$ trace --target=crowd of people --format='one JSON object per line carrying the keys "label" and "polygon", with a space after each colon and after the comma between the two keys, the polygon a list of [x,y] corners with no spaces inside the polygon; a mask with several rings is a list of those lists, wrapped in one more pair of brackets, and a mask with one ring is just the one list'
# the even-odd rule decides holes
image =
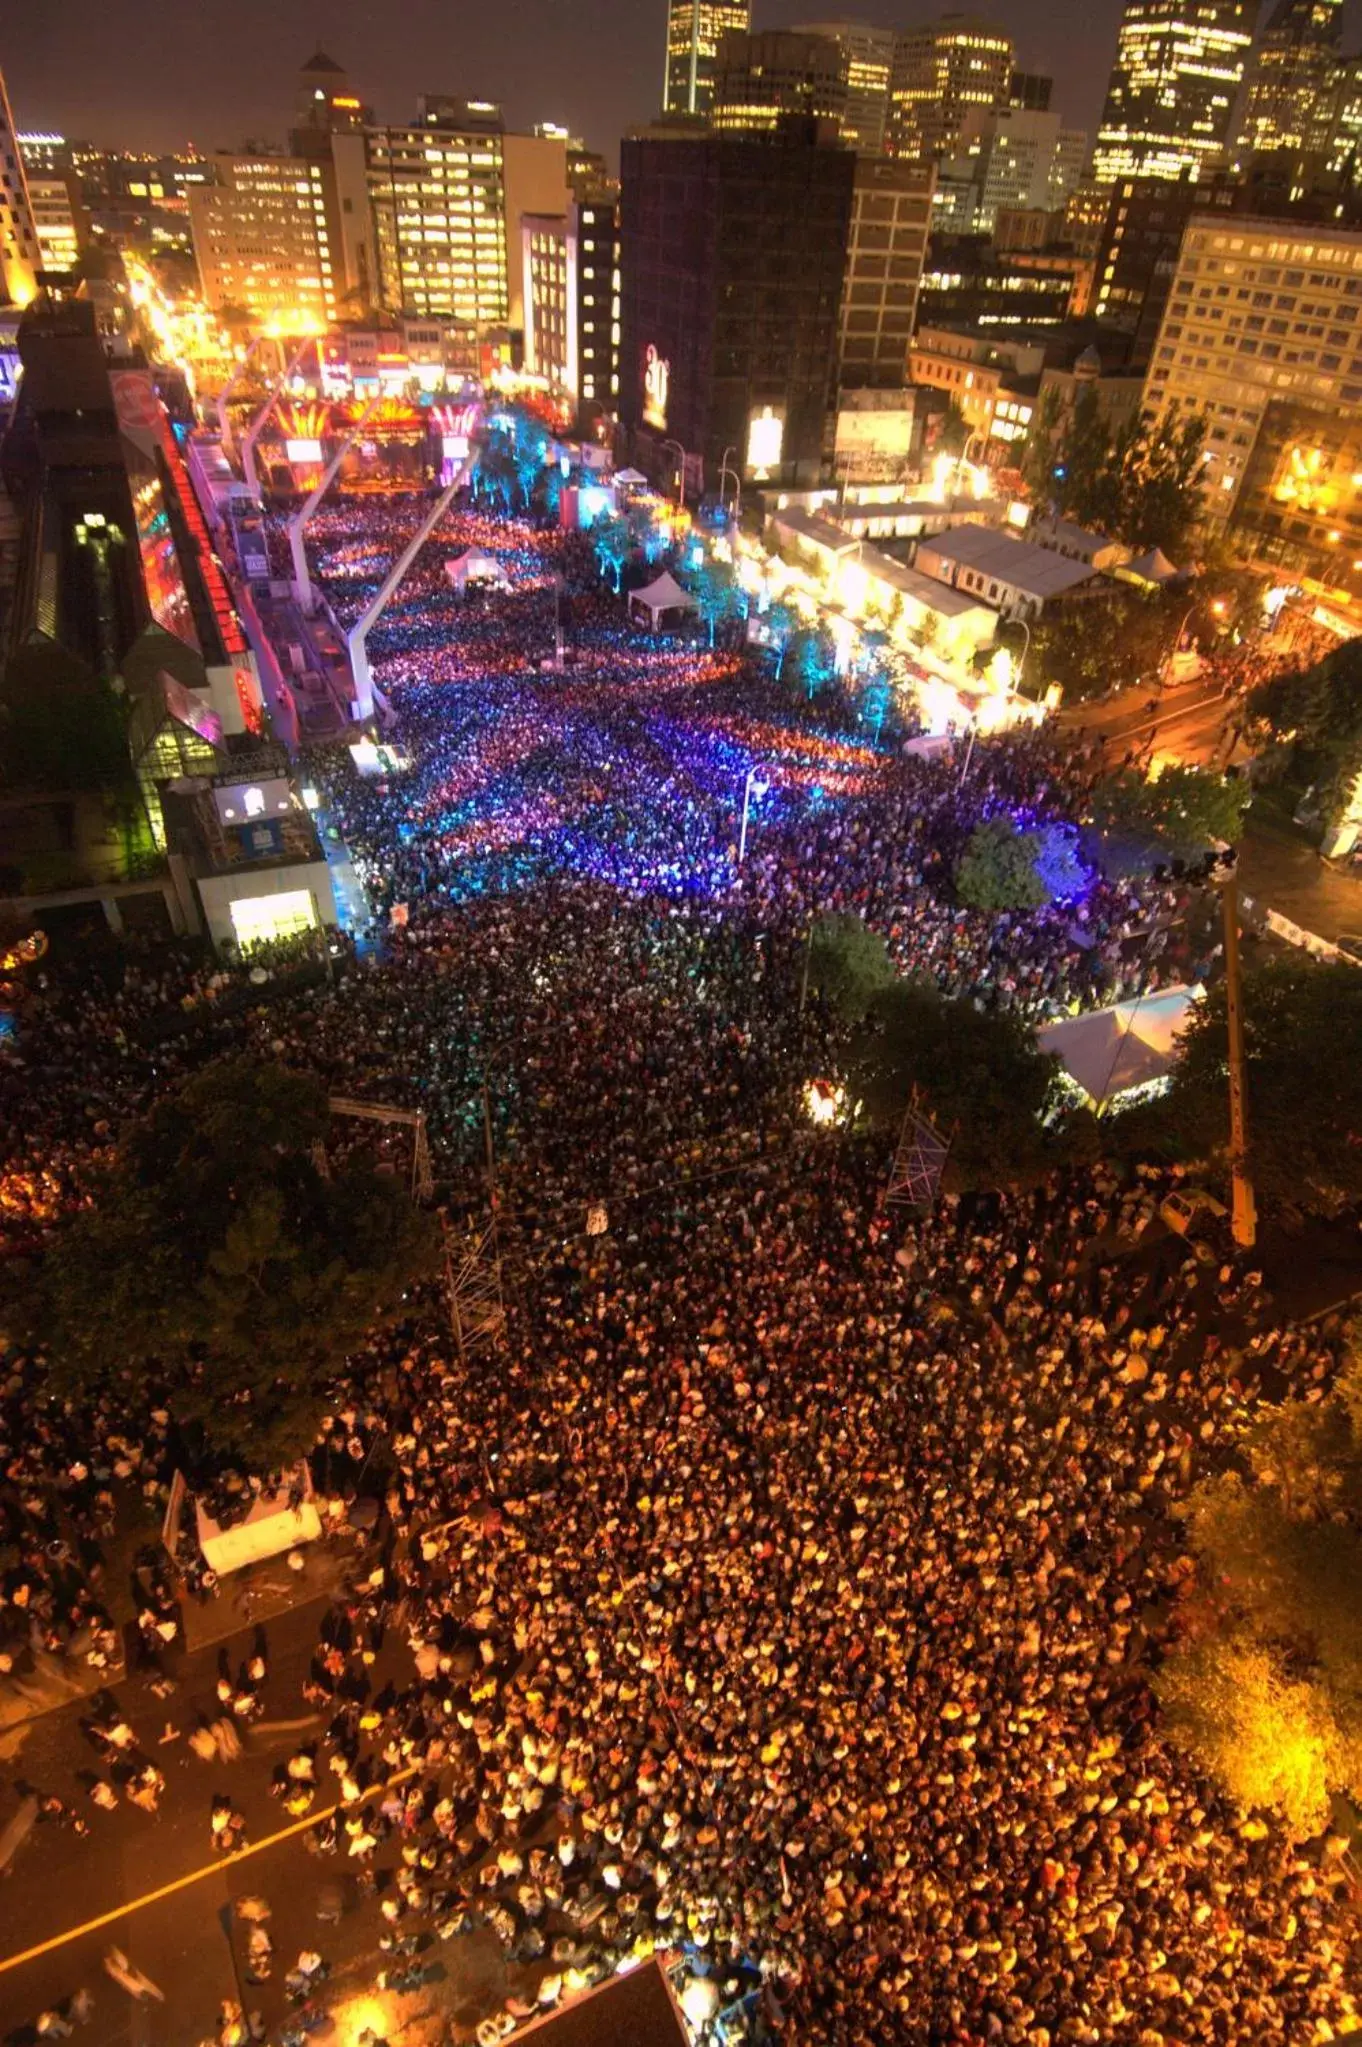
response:
{"label": "crowd of people", "polygon": [[[339,1373],[316,1470],[332,1491],[382,1496],[372,1549],[348,1599],[328,1612],[303,1692],[326,1732],[279,1773],[289,1813],[337,1803],[308,1839],[373,1905],[386,1969],[416,1971],[440,1944],[491,1927],[505,1956],[504,1995],[477,2030],[483,2043],[654,1946],[685,1953],[766,2038],[801,2043],[1321,2047],[1358,2027],[1337,1855],[1233,1810],[1165,1740],[1147,1676],[1187,1567],[1176,1505],[1236,1436],[1260,1387],[1318,1396],[1335,1369],[1338,1329],[1283,1325],[1258,1273],[1228,1253],[1218,1268],[1147,1229],[1163,1180],[1084,1168],[1005,1194],[950,1192],[914,1218],[884,1208],[885,1145],[809,1126],[801,1087],[837,1055],[833,1021],[799,995],[804,936],[819,911],[861,913],[907,972],[1036,1019],[1205,969],[1183,890],[1089,875],[1076,898],[1005,918],[961,909],[949,883],[962,844],[982,817],[1078,818],[1093,769],[1040,734],[979,744],[969,766],[862,747],[798,723],[734,657],[630,638],[596,593],[568,588],[576,662],[562,675],[535,672],[552,618],[551,545],[517,527],[504,549],[512,593],[452,599],[431,579],[380,657],[406,769],[365,777],[341,749],[309,766],[367,889],[376,941],[331,984],[228,1010],[139,1052],[119,1004],[139,1013],[154,969],[81,996],[67,1035],[35,1032],[57,994],[21,995],[0,1078],[34,1164],[113,1141],[120,1120],[196,1060],[231,1045],[301,1065],[343,1093],[425,1110],[442,1197],[471,1220],[483,1204],[483,1090],[493,1123],[506,1313],[494,1356],[454,1344],[442,1294],[422,1294]],[[170,1417],[89,1413],[46,1401],[39,1362],[11,1358],[1,1395],[7,1553],[0,1624],[88,1628],[118,1481],[163,1498]],[[322,574],[371,578],[392,537],[369,499],[338,511],[320,536]],[[299,2042],[326,2000],[324,1960],[308,1954],[276,2037]],[[207,999],[185,962],[156,968],[160,1010]],[[247,1824],[234,1796],[214,1794],[212,1846],[229,1853]],[[249,1721],[258,1683],[227,1671],[220,1718]],[[399,1676],[374,1666],[395,1635],[406,1645]]]}

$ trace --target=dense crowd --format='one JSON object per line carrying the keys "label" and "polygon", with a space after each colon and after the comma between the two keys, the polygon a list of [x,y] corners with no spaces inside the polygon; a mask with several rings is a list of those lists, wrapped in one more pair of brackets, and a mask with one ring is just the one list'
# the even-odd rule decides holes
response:
{"label": "dense crowd", "polygon": [[[340,977],[134,1052],[121,1007],[154,1006],[139,969],[38,1049],[24,1008],[2,1080],[38,1163],[52,1134],[87,1149],[196,1057],[243,1043],[320,1073],[335,1090],[426,1109],[441,1187],[457,1215],[481,1200],[482,1087],[493,1109],[508,1314],[496,1355],[459,1356],[434,1295],[348,1364],[319,1444],[318,1475],[343,1496],[364,1483],[383,1494],[374,1550],[350,1599],[327,1614],[304,1692],[327,1731],[279,1772],[289,1813],[340,1800],[309,1840],[377,1898],[387,1967],[419,1969],[432,1944],[491,1926],[506,1956],[505,1995],[480,2041],[655,1943],[685,1950],[727,2001],[760,1986],[752,2024],[779,2040],[1026,2047],[1328,2042],[1355,2028],[1338,1860],[1230,1810],[1164,1741],[1145,1673],[1186,1565],[1174,1508],[1265,1386],[1318,1394],[1335,1366],[1335,1329],[1290,1330],[1241,1260],[1208,1267],[1150,1225],[1164,1182],[1071,1171],[1010,1195],[945,1195],[914,1220],[884,1209],[885,1148],[809,1128],[800,1090],[837,1053],[831,1020],[799,1002],[803,936],[814,913],[850,909],[884,933],[901,968],[1036,1019],[1205,968],[1180,890],[1088,877],[1077,899],[1002,919],[959,909],[948,879],[965,837],[994,811],[1058,823],[1081,813],[1090,767],[1036,735],[978,745],[971,765],[873,751],[798,724],[730,657],[631,639],[588,591],[569,590],[577,664],[564,676],[533,674],[553,600],[519,528],[505,551],[513,593],[453,600],[425,582],[436,624],[397,623],[384,655],[406,769],[365,778],[343,750],[314,761],[326,827],[344,836],[366,885],[379,944]],[[43,1399],[41,1369],[15,1360],[3,1390],[9,1557],[0,1615],[17,1641],[31,1609],[58,1632],[88,1626],[118,1478],[162,1496],[168,1420],[67,1413]],[[323,574],[371,578],[389,540],[370,502],[322,530]],[[197,1731],[214,1756],[263,1696],[264,1665],[223,1683],[221,1726]],[[309,1954],[290,1975],[291,2040],[325,1999],[323,1959]],[[159,968],[159,1007],[206,998],[184,962]],[[245,1818],[217,1794],[213,1846],[239,1844]],[[745,782],[760,767],[747,856],[737,860]],[[374,1670],[395,1633],[410,1653],[399,1678]],[[160,1795],[128,1755],[108,1778]],[[145,1635],[151,1653],[165,1612],[149,1586]],[[433,673],[420,636],[443,635]]]}

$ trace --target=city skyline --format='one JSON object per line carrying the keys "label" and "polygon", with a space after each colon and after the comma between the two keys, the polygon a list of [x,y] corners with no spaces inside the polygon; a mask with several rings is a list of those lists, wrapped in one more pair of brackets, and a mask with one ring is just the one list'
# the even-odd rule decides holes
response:
{"label": "city skyline", "polygon": [[[464,92],[503,101],[511,127],[558,120],[614,159],[620,135],[659,111],[667,0],[517,0],[452,32],[436,0],[408,0],[403,37],[386,34],[374,10],[343,0],[325,10],[281,10],[250,0],[235,14],[235,34],[226,39],[206,16],[178,19],[173,42],[148,63],[135,0],[71,0],[58,23],[49,10],[27,10],[8,22],[1,55],[19,128],[54,131],[107,146],[160,150],[192,143],[206,151],[250,141],[283,142],[295,70],[318,40],[343,63],[383,121],[405,121],[420,91]],[[1070,124],[1095,131],[1115,50],[1120,0],[1061,0],[1041,17],[1014,0],[992,0],[970,11],[1014,36],[1021,65],[1055,77],[1053,104]],[[938,19],[944,8],[867,0],[844,10],[846,18],[906,30]],[[758,28],[791,27],[820,13],[804,0],[755,0],[752,23]],[[1345,8],[1345,47],[1357,39],[1352,8]]]}

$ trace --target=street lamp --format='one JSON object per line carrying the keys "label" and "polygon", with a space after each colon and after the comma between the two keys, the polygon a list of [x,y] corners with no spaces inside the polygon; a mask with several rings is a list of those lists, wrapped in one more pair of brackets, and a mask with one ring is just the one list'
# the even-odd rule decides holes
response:
{"label": "street lamp", "polygon": [[971,447],[976,440],[982,438],[986,446],[988,436],[975,428],[968,436],[956,465],[954,486],[951,493],[952,500],[958,495],[962,471]]}
{"label": "street lamp", "polygon": [[1159,685],[1160,689],[1166,686],[1168,672],[1172,662],[1180,648],[1185,630],[1197,607],[1195,599],[1189,606],[1181,621],[1169,651],[1159,669]]}
{"label": "street lamp", "polygon": [[731,444],[725,448],[721,462],[719,483],[720,487],[720,499],[722,504],[724,480],[726,476],[731,476],[735,483],[735,497],[734,512],[736,518],[741,515],[741,474],[729,465],[729,456],[737,452],[736,446]]}
{"label": "street lamp", "polygon": [[748,770],[745,778],[738,858],[739,867],[744,863],[747,840],[751,800],[754,794],[760,800],[769,790],[769,782],[764,779],[760,765],[755,763]]}
{"label": "street lamp", "polygon": [[679,507],[684,510],[685,505],[686,471],[687,451],[676,439],[666,439],[661,443],[664,448],[672,447],[676,449],[679,457]]}

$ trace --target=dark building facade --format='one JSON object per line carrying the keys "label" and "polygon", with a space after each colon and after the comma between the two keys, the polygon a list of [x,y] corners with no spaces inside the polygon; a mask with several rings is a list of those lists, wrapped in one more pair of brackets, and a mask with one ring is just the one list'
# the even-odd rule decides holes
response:
{"label": "dark building facade", "polygon": [[790,122],[771,138],[677,137],[657,132],[625,139],[621,156],[622,321],[619,414],[642,456],[672,439],[715,481],[726,452],[748,478],[794,484],[818,480],[837,375],[840,313],[856,165],[852,152],[818,143],[812,123]]}

